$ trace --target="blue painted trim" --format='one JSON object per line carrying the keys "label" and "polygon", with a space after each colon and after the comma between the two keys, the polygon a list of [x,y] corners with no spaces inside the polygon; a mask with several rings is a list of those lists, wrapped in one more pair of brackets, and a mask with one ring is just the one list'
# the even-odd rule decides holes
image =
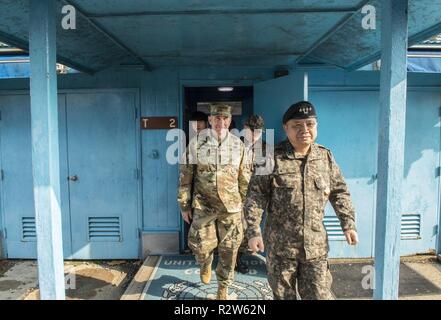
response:
{"label": "blue painted trim", "polygon": [[177,232],[181,233],[181,227],[177,227],[179,228],[157,228],[159,229],[151,228],[145,228],[140,231],[145,232],[163,233]]}
{"label": "blue painted trim", "polygon": [[[210,80],[196,79],[179,79],[179,101],[178,99],[179,106],[179,128],[183,131],[183,114],[185,99],[185,87],[204,87],[228,85],[235,86],[253,86],[255,81],[253,80],[245,80],[229,79],[223,80],[215,79],[217,80],[208,79]],[[180,242],[179,246],[180,252],[184,250],[185,235],[184,224],[182,220],[179,207],[178,208],[179,222],[180,238]],[[179,177],[179,164],[177,167],[177,174]],[[179,143],[181,144],[181,140]]]}
{"label": "blue painted trim", "polygon": [[[182,131],[184,129],[183,122],[184,122],[183,111],[185,107],[184,105],[185,101],[185,94],[184,85],[180,83],[179,84],[179,94],[178,98],[179,110],[178,114],[179,118],[179,127]],[[179,237],[180,241],[179,242],[179,252],[183,252],[185,248],[184,242],[185,244],[185,226],[181,217],[181,213],[178,205]],[[177,174],[179,178],[179,173],[180,169],[178,164],[177,167]],[[183,139],[179,139],[179,145],[181,145]],[[183,150],[179,150],[179,154],[182,154]],[[179,180],[178,178],[178,182],[179,184]]]}
{"label": "blue painted trim", "polygon": [[[438,201],[438,219],[437,234],[436,249],[435,247],[436,253],[437,255],[441,255],[441,176],[438,176],[438,196],[439,194]],[[440,130],[440,136],[439,157],[439,168],[441,168],[441,128]],[[439,119],[441,122],[441,117]]]}
{"label": "blue painted trim", "polygon": [[[3,183],[3,179],[0,179],[0,229],[1,233],[0,244],[0,257],[2,258],[6,258],[7,256],[7,241],[6,234],[5,219],[4,200],[4,196],[3,189],[4,191]],[[2,145],[1,138],[2,140],[3,134],[2,136],[3,126],[3,121],[4,120],[0,119],[0,146]],[[3,159],[2,148],[0,147],[0,168],[3,168],[2,159]],[[0,112],[2,112],[1,105],[0,107]]]}
{"label": "blue painted trim", "polygon": [[142,144],[140,120],[141,114],[140,88],[132,90],[135,96],[134,106],[136,109],[136,117],[135,121],[136,135],[136,140],[135,142],[137,147],[136,149],[137,169],[139,170],[138,189],[138,206],[137,210],[138,216],[137,215],[138,235],[138,253],[140,258],[142,258],[142,238],[141,234],[143,227],[143,178],[142,155]]}

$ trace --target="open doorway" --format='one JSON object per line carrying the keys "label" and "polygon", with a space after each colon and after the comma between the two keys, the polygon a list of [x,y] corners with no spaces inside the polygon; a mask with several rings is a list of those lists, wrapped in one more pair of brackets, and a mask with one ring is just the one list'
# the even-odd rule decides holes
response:
{"label": "open doorway", "polygon": [[[243,128],[243,124],[247,117],[253,114],[253,86],[210,86],[206,87],[184,87],[183,116],[183,128],[188,138],[189,136],[189,122],[197,116],[196,111],[200,117],[200,112],[204,113],[207,118],[209,114],[209,107],[210,103],[219,102],[223,102],[232,106],[232,123],[229,130],[238,129],[240,132]],[[187,240],[189,228],[189,225],[182,220],[182,232],[180,248],[182,252],[188,252]]]}

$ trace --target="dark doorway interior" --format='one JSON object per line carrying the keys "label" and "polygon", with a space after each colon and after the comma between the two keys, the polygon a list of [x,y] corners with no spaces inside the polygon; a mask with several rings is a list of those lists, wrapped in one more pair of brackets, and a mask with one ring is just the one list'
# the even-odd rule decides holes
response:
{"label": "dark doorway interior", "polygon": [[[233,115],[232,128],[237,128],[240,132],[243,128],[243,124],[247,117],[253,114],[253,86],[227,86],[233,88],[233,90],[229,92],[223,92],[218,90],[219,86],[212,86],[210,87],[184,87],[184,109],[183,116],[184,124],[183,129],[185,130],[187,138],[189,135],[189,123],[192,113],[196,111],[202,111],[208,114],[208,107],[209,103],[218,102],[223,102],[233,104]],[[185,252],[189,251],[187,244],[187,240],[189,225],[183,222],[183,243],[181,243],[181,250]]]}

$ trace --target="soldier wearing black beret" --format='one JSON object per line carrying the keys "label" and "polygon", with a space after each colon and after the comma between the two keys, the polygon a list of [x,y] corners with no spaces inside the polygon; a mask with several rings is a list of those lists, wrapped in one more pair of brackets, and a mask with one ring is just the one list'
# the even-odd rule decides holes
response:
{"label": "soldier wearing black beret", "polygon": [[[355,245],[358,241],[355,223],[355,212],[346,183],[340,170],[332,155],[331,151],[315,142],[317,135],[317,116],[315,108],[310,102],[302,101],[290,106],[283,116],[283,126],[288,139],[275,146],[271,165],[265,174],[253,174],[249,186],[244,211],[248,226],[246,234],[249,240],[249,246],[252,251],[267,251],[266,259],[269,283],[273,291],[274,299],[296,299],[299,295],[301,299],[332,299],[331,286],[332,280],[327,259],[329,249],[327,233],[323,224],[325,204],[329,200],[335,211],[348,244]],[[267,211],[267,219],[263,237],[260,228],[263,210]],[[298,296],[296,292],[296,285],[298,290]]]}

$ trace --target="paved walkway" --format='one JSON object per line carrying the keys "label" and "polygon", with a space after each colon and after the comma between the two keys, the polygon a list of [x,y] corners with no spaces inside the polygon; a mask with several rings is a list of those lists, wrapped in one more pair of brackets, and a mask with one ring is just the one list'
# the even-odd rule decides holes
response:
{"label": "paved walkway", "polygon": [[[121,299],[141,300],[176,299],[180,300],[191,299],[213,299],[214,286],[201,284],[198,278],[198,266],[188,261],[193,261],[192,257],[186,256],[168,256],[151,256],[147,258],[124,295]],[[399,299],[408,300],[441,300],[441,263],[433,256],[424,256],[402,257],[400,271]],[[372,259],[347,259],[343,260],[331,259],[331,272],[333,276],[332,290],[336,299],[342,300],[365,299],[372,299],[373,263]],[[253,269],[253,273],[246,282],[241,274],[237,276],[237,283],[230,291],[231,299],[248,299],[261,289],[266,290],[265,271],[257,268]],[[263,294],[258,299],[268,299],[267,295]],[[253,283],[253,276],[258,283]],[[215,274],[212,281],[215,285]]]}

